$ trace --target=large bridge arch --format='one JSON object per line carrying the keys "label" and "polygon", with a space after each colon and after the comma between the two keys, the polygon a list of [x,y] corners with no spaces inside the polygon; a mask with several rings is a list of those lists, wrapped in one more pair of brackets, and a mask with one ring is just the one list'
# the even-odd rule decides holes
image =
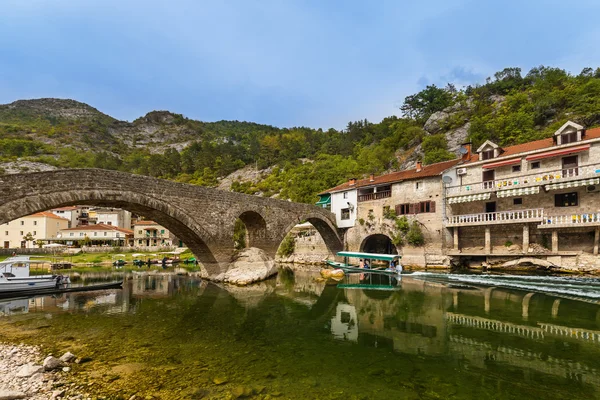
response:
{"label": "large bridge arch", "polygon": [[343,249],[343,243],[332,213],[316,206],[230,192],[115,171],[92,169],[69,169],[61,170],[0,176],[0,224],[36,212],[68,205],[83,204],[124,208],[148,217],[165,226],[185,242],[201,262],[211,277],[228,269],[234,255],[233,240],[235,220],[240,216],[251,229],[250,245],[263,249],[273,259],[282,240],[292,227],[302,221],[309,221],[317,228],[332,254]]}
{"label": "large bridge arch", "polygon": [[30,196],[22,199],[7,202],[0,206],[0,224],[31,214],[49,209],[72,205],[87,205],[122,208],[144,216],[151,219],[164,226],[185,243],[198,258],[201,263],[206,266],[207,270],[214,269],[219,263],[208,246],[213,240],[211,236],[198,222],[181,210],[158,199],[153,198],[147,195],[130,191],[84,191],[69,191],[53,192]]}

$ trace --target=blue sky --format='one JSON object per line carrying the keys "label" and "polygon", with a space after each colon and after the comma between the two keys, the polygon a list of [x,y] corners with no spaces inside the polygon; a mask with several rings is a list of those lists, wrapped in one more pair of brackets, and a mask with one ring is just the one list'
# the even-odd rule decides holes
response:
{"label": "blue sky", "polygon": [[218,1],[184,0],[0,0],[0,104],[27,98],[50,97],[72,98],[87,103],[119,119],[132,120],[152,110],[170,110],[198,120],[245,120],[285,127],[299,126],[344,128],[348,121],[366,118],[375,122],[396,113],[404,98],[431,83],[443,85],[448,81],[460,85],[482,82],[502,68],[520,66],[525,72],[537,65],[558,66],[576,74],[585,66],[600,67],[600,27],[592,17],[600,13],[600,4],[597,0],[568,2],[549,0],[464,1],[440,0],[421,1],[223,0]]}

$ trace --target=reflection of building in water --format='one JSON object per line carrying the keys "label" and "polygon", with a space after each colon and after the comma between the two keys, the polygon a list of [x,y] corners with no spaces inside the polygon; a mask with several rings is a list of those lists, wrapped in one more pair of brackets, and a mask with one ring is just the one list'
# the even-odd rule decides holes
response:
{"label": "reflection of building in water", "polygon": [[331,319],[331,331],[335,338],[357,342],[359,331],[358,328],[358,321],[355,307],[348,304],[338,303],[336,309],[336,313],[335,317]]}
{"label": "reflection of building in water", "polygon": [[289,298],[295,302],[311,308],[318,301],[326,285],[325,281],[314,279],[320,277],[320,273],[313,271],[293,271],[286,269],[280,269],[276,279],[276,294]]}
{"label": "reflection of building in water", "polygon": [[27,299],[18,299],[14,300],[6,300],[0,301],[0,315],[5,316],[17,314],[27,313],[29,309],[29,304]]}
{"label": "reflection of building in water", "polygon": [[178,288],[178,280],[172,275],[134,275],[132,282],[132,292],[133,297],[153,297],[151,298],[167,297],[171,296],[174,291]]}
{"label": "reflection of building in water", "polygon": [[355,339],[361,345],[383,347],[402,353],[450,357],[468,369],[498,379],[509,379],[502,374],[510,374],[510,381],[528,381],[537,379],[574,380],[600,392],[600,304],[516,290],[496,288],[477,289],[471,288],[455,288],[405,277],[400,291],[368,291],[349,289],[343,291],[343,301],[338,302],[331,328],[334,338],[346,338],[344,333],[349,331],[349,321],[356,318]]}

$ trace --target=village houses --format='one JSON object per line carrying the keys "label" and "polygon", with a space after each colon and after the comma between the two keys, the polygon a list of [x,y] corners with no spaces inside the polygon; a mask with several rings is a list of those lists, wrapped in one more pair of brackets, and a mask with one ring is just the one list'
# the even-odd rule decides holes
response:
{"label": "village houses", "polygon": [[0,240],[4,249],[19,248],[28,248],[35,247],[38,240],[42,241],[57,238],[61,230],[69,227],[69,219],[58,216],[50,212],[41,212],[27,216],[22,217],[1,225]]}
{"label": "village houses", "polygon": [[[489,140],[474,151],[469,143],[462,146],[460,158],[449,161],[416,168],[361,180],[354,179],[320,194],[318,205],[332,209],[340,228],[345,228],[345,241],[349,250],[373,252],[401,253],[405,264],[421,266],[447,264],[450,258],[488,261],[494,257],[533,255],[564,266],[586,261],[597,262],[600,222],[600,128],[588,129],[568,121],[549,138],[503,148]],[[392,244],[397,234],[391,217],[406,216],[410,222],[416,221],[423,233],[424,244],[420,246]]]}

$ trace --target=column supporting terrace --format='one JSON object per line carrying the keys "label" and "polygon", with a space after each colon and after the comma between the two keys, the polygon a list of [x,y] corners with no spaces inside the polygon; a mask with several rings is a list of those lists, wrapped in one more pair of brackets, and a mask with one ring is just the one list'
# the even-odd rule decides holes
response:
{"label": "column supporting terrace", "polygon": [[489,226],[486,226],[485,229],[485,253],[487,254],[491,254],[491,231]]}
{"label": "column supporting terrace", "polygon": [[595,229],[594,244],[593,253],[594,255],[598,255],[599,250],[600,234],[600,227],[596,227]]}
{"label": "column supporting terrace", "polygon": [[523,241],[522,250],[525,254],[528,252],[530,240],[529,229],[529,224],[525,223],[523,226]]}
{"label": "column supporting terrace", "polygon": [[459,227],[454,227],[453,230],[453,248],[455,251],[459,251]]}
{"label": "column supporting terrace", "polygon": [[552,233],[552,252],[554,253],[558,253],[558,232],[557,230],[553,230]]}

